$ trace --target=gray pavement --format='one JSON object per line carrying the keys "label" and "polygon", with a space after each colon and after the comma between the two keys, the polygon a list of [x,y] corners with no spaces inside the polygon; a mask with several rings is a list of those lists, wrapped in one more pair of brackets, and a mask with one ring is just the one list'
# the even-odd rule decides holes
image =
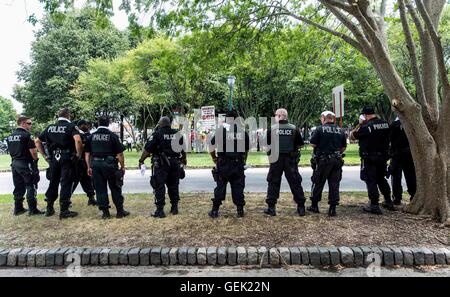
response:
{"label": "gray pavement", "polygon": [[[75,275],[85,277],[161,277],[269,277],[365,277],[369,276],[392,277],[450,277],[450,267],[442,267],[425,270],[414,268],[398,268],[394,269],[386,268],[382,268],[378,271],[364,268],[326,269],[320,269],[311,267],[299,266],[291,266],[287,268],[253,269],[242,269],[239,267],[207,267],[209,266],[197,267],[182,266],[174,267],[156,267],[152,266],[144,267],[119,266],[103,267],[81,267],[80,274],[73,270],[68,271],[70,276]],[[26,268],[4,268],[0,270],[0,277],[63,277],[68,276],[66,269]]]}
{"label": "gray pavement", "polygon": [[[180,182],[180,192],[213,192],[215,184],[210,169],[191,169],[186,171],[186,178]],[[123,191],[125,193],[147,193],[151,192],[149,181],[151,171],[147,171],[143,177],[139,170],[127,170],[125,177]],[[245,171],[246,179],[246,192],[266,192],[267,188],[267,183],[266,179],[269,168],[250,168]],[[359,166],[345,166],[343,170],[343,176],[340,191],[366,191],[366,186],[360,179],[360,170]],[[2,172],[0,175],[0,194],[8,194],[12,193],[13,189],[12,177],[10,172]],[[311,187],[311,181],[312,169],[307,167],[301,167],[300,172],[303,179],[302,185],[305,191],[310,191]],[[41,179],[39,186],[38,193],[45,193],[48,186],[48,181],[45,177],[45,170],[41,174]],[[281,187],[281,192],[290,192],[289,186],[284,176]],[[83,193],[80,185],[75,193]],[[327,185],[324,190],[327,191]]]}

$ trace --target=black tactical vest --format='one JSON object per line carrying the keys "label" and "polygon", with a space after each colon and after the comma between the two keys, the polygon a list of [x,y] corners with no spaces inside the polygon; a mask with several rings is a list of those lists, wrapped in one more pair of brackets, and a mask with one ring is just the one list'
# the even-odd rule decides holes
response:
{"label": "black tactical vest", "polygon": [[275,143],[273,142],[279,140],[279,152],[283,154],[289,153],[293,152],[295,148],[294,147],[296,130],[296,126],[292,124],[286,123],[281,124],[272,126],[272,130],[276,130],[275,136],[276,138],[272,140],[272,145]]}

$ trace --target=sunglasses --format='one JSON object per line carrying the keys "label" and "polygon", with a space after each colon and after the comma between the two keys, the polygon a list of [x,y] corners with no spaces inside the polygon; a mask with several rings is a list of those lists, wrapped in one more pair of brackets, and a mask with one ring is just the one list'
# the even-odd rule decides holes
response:
{"label": "sunglasses", "polygon": [[27,125],[33,125],[33,123],[31,122],[26,122]]}

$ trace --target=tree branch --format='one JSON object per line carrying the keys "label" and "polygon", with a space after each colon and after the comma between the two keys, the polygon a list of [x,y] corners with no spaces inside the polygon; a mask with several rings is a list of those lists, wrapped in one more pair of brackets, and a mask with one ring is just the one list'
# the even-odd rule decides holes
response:
{"label": "tree branch", "polygon": [[444,99],[449,97],[450,91],[450,84],[448,79],[448,75],[445,63],[444,52],[442,47],[441,38],[438,33],[432,21],[430,16],[426,10],[421,0],[416,0],[417,7],[423,19],[432,39],[436,53],[439,73],[444,91]]}
{"label": "tree branch", "polygon": [[338,9],[329,3],[329,0],[319,0],[322,4],[330,10],[337,19],[341,21],[342,24],[350,30],[361,46],[361,48],[356,48],[373,63],[374,58],[371,46],[368,40],[355,24],[349,19]]}
{"label": "tree branch", "polygon": [[410,59],[416,90],[418,100],[422,107],[422,112],[426,124],[430,130],[435,130],[436,123],[432,121],[429,110],[429,105],[427,104],[426,97],[423,84],[422,76],[419,69],[416,48],[411,32],[407,17],[405,4],[405,0],[398,0],[399,7],[401,20],[406,41]]}

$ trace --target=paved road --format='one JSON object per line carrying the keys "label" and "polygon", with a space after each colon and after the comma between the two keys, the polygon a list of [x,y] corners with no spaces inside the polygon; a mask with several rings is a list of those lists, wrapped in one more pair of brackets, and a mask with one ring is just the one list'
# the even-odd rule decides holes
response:
{"label": "paved road", "polygon": [[[186,170],[186,178],[180,182],[180,192],[213,192],[215,184],[211,175],[211,169],[194,169],[190,170]],[[128,170],[125,176],[124,187],[123,189],[124,193],[147,193],[151,191],[149,181],[150,171],[145,172],[145,176],[141,176],[140,171],[136,170]],[[246,177],[246,186],[245,191],[250,192],[266,192],[267,188],[267,184],[266,180],[268,168],[250,168],[245,171]],[[365,185],[360,179],[359,174],[360,166],[345,166],[343,172],[343,178],[341,184],[341,191],[366,191]],[[0,174],[0,194],[7,194],[12,193],[13,187],[11,173],[5,172]],[[299,169],[303,179],[302,185],[305,191],[310,191],[311,187],[311,179],[312,169],[303,167]],[[39,185],[38,193],[44,193],[48,186],[48,181],[45,177],[45,172],[41,172],[41,181]],[[289,186],[284,177],[283,179],[281,189],[282,192],[290,192]],[[82,193],[81,185],[76,189],[76,193]]]}
{"label": "paved road", "polygon": [[[310,267],[300,266],[292,266],[288,268],[272,269],[241,269],[238,267],[224,267],[220,268],[204,266],[205,267],[162,267],[120,267],[116,266],[114,267],[82,267],[80,272],[82,277],[102,277],[106,276],[123,277],[225,277],[328,277],[364,277],[368,276],[367,268],[348,268],[339,270],[325,269],[318,269]],[[443,267],[426,271],[413,268],[401,268],[393,269],[381,268],[380,273],[376,276],[387,277],[450,277],[450,267]],[[65,277],[67,274],[65,269],[15,268],[5,268],[0,270],[0,277],[19,277],[23,276],[32,277]]]}

